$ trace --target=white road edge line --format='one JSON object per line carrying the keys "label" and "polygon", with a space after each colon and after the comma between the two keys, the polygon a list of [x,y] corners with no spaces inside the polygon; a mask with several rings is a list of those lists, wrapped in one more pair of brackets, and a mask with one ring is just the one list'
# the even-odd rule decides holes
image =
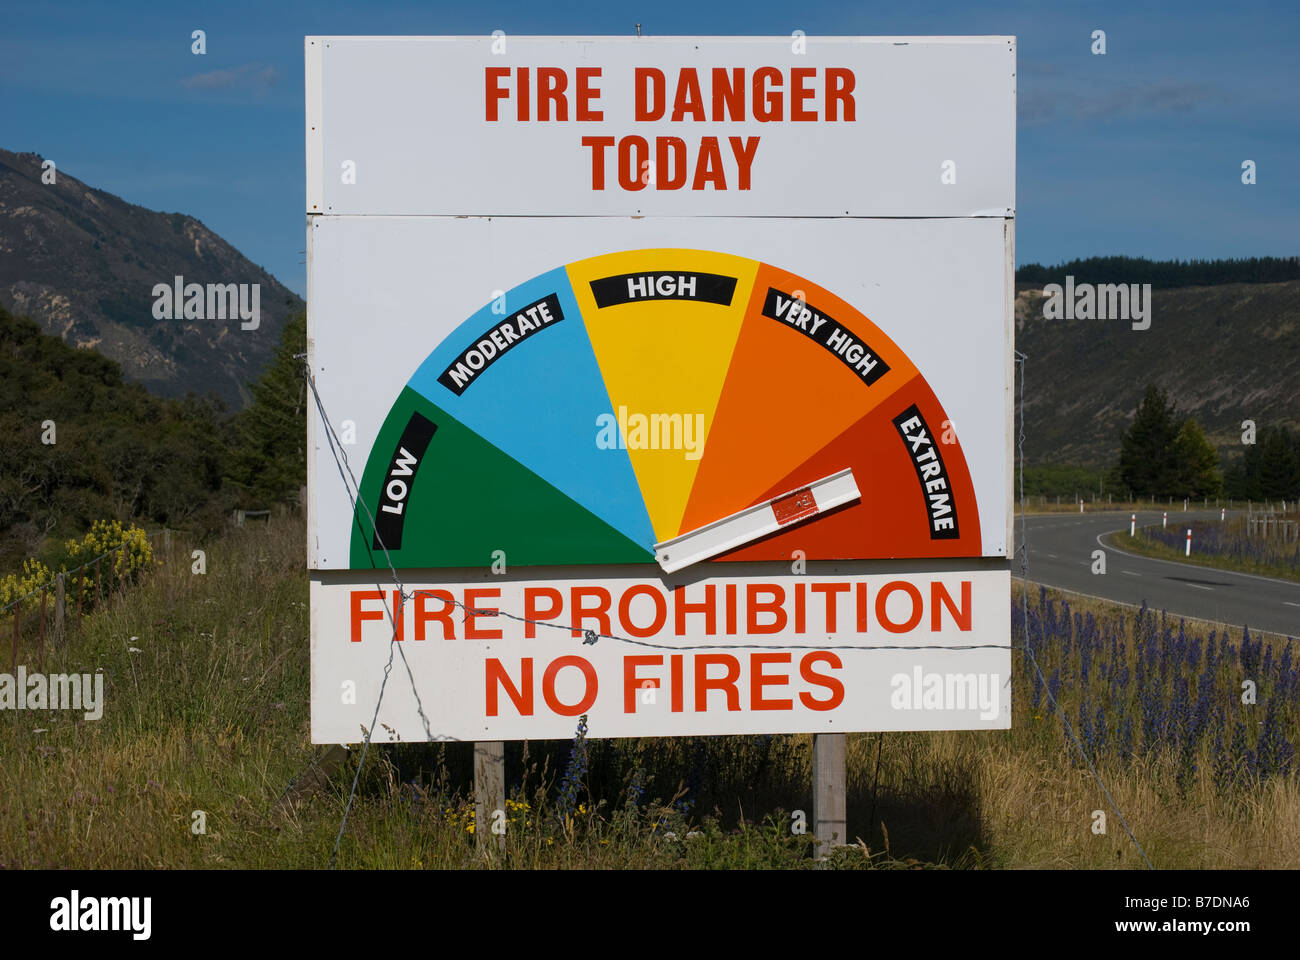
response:
{"label": "white road edge line", "polygon": [[1107,531],[1097,535],[1095,539],[1098,544],[1105,549],[1110,549],[1127,556],[1147,561],[1177,566],[1185,570],[1198,567],[1226,575],[1266,581],[1291,586],[1298,586],[1295,581],[1245,573],[1205,565],[1184,563],[1177,561],[1171,561],[1132,553],[1112,544],[1103,543],[1101,538],[1110,534],[1122,532],[1122,527],[1116,530]]}
{"label": "white road edge line", "polygon": [[[1059,592],[1090,599],[1135,610],[1141,610],[1141,605],[1116,600],[1096,595],[1081,592],[1062,587],[1030,580],[1029,583]],[[1248,625],[1230,623],[1226,621],[1202,618],[1183,614],[1171,613],[1170,616],[1191,622],[1202,623],[1218,627],[1232,627],[1236,629],[1242,629]],[[1293,635],[1280,632],[1257,628],[1257,633],[1284,639],[1296,639]],[[1023,584],[1024,580],[1019,576],[1014,576],[1013,580]],[[1151,605],[1147,604],[1148,611],[1158,612]]]}

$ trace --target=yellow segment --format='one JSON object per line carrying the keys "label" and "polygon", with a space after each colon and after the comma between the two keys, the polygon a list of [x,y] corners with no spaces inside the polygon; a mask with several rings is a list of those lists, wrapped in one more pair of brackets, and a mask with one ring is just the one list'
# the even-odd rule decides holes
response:
{"label": "yellow segment", "polygon": [[[675,537],[694,481],[758,268],[757,261],[714,252],[684,249],[653,249],[604,255],[571,264],[566,268],[606,387],[622,442],[626,447],[656,537],[660,542]],[[730,306],[684,299],[646,299],[597,309],[590,281],[613,276],[678,271],[708,273],[737,278]]]}

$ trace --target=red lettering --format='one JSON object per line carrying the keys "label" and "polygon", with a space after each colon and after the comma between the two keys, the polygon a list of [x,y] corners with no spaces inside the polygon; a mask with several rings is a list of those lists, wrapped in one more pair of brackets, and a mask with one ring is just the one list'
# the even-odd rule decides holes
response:
{"label": "red lettering", "polygon": [[591,85],[592,79],[598,79],[601,75],[601,67],[577,67],[576,72],[576,120],[582,122],[603,121],[603,111],[592,109],[590,104],[593,99],[599,98],[601,92],[598,88]]}
{"label": "red lettering", "polygon": [[839,592],[847,592],[850,588],[848,583],[815,583],[810,585],[810,589],[814,592],[825,594],[825,622],[827,632],[834,632],[837,628],[837,618],[838,596]]}
{"label": "red lettering", "polygon": [[[558,658],[548,666],[543,676],[543,696],[549,708],[555,713],[562,716],[576,716],[587,712],[596,699],[598,681],[595,669],[588,661],[581,657],[570,655]],[[559,700],[555,692],[555,677],[562,668],[571,667],[579,667],[584,676],[585,690],[581,699],[574,706],[566,705]]]}
{"label": "red lettering", "polygon": [[499,598],[501,594],[500,588],[477,588],[465,590],[465,638],[472,640],[490,640],[502,638],[502,631],[498,629],[479,628],[476,622],[480,617],[494,617],[499,611],[495,608],[482,606],[479,602],[479,597],[490,598]]}
{"label": "red lettering", "polygon": [[644,683],[657,689],[660,685],[659,678],[646,678],[643,682],[637,675],[637,666],[661,666],[664,658],[660,655],[644,655],[642,656],[625,656],[624,661],[624,711],[628,714],[635,713],[638,694]]}
{"label": "red lettering", "polygon": [[503,687],[521,716],[531,716],[533,712],[533,658],[525,658],[521,659],[521,683],[522,691],[515,687],[504,667],[498,659],[488,658],[485,663],[486,699],[486,714],[493,717],[498,715],[498,684]]}
{"label": "red lettering", "polygon": [[555,105],[556,121],[568,121],[567,100],[564,95],[567,84],[567,76],[563,69],[554,67],[540,67],[538,71],[538,121],[551,121],[551,104]]}
{"label": "red lettering", "polygon": [[582,146],[592,148],[592,190],[605,190],[605,149],[614,145],[615,139],[611,136],[583,136],[580,141]]}
{"label": "red lettering", "polygon": [[793,699],[769,700],[763,697],[763,687],[770,685],[789,685],[789,675],[772,676],[763,673],[764,664],[790,663],[792,658],[791,653],[751,653],[750,664],[751,709],[755,711],[764,710],[789,710],[793,708]]}
{"label": "red lettering", "polygon": [[715,585],[709,582],[705,587],[705,600],[701,603],[692,604],[685,600],[685,586],[678,586],[673,588],[675,623],[675,632],[677,636],[684,636],[686,632],[686,614],[691,613],[703,613],[705,617],[705,635],[716,635]]}
{"label": "red lettering", "polygon": [[510,67],[485,67],[486,120],[490,122],[498,121],[498,113],[499,101],[509,96],[509,91],[501,87],[500,81],[509,75]]}
{"label": "red lettering", "polygon": [[728,119],[741,122],[745,120],[744,68],[731,68],[729,79],[727,68],[713,68],[711,88],[712,96],[712,120],[721,123],[726,112]]}
{"label": "red lettering", "polygon": [[362,611],[361,603],[367,601],[383,601],[384,595],[381,590],[354,590],[350,592],[351,632],[351,643],[361,642],[361,625],[364,620],[383,620],[385,615],[384,611]]}
{"label": "red lettering", "polygon": [[[782,76],[778,69],[771,67],[762,67],[755,71],[752,80],[752,109],[755,120],[761,122],[781,121],[783,109],[783,96],[780,91]],[[774,88],[770,93],[767,88],[770,82]]]}
{"label": "red lettering", "polygon": [[[875,603],[876,618],[887,631],[894,633],[906,633],[918,626],[923,614],[923,599],[918,589],[911,582],[901,581],[890,581],[877,592]],[[887,602],[890,595],[900,590],[907,594],[912,604],[911,614],[906,621],[899,623],[890,620],[887,613]]]}
{"label": "red lettering", "polygon": [[842,669],[842,662],[835,653],[828,651],[818,651],[804,655],[800,662],[800,674],[804,681],[828,689],[831,693],[830,697],[824,700],[817,700],[807,692],[800,692],[799,697],[805,708],[816,711],[827,711],[838,707],[843,701],[845,693],[843,683],[837,678],[816,672],[811,668],[817,662],[824,661],[833,669]]}
{"label": "red lettering", "polygon": [[656,141],[656,156],[655,185],[658,190],[671,190],[680,189],[686,182],[687,153],[684,140],[677,137],[658,137]]}
{"label": "red lettering", "polygon": [[[524,589],[524,615],[527,621],[524,628],[525,632],[525,638],[532,639],[536,637],[536,630],[537,624],[531,621],[556,619],[562,608],[562,597],[559,590],[551,587],[535,587],[529,586]],[[538,605],[538,600],[543,597],[550,601],[550,606],[543,610]]]}
{"label": "red lettering", "polygon": [[692,190],[703,190],[706,183],[712,183],[714,190],[726,190],[726,184],[720,149],[717,137],[702,137],[700,143],[700,151],[692,184]]}
{"label": "red lettering", "polygon": [[815,76],[817,68],[805,67],[791,68],[791,112],[790,117],[791,121],[816,121],[817,113],[815,109],[810,110],[804,107],[804,102],[814,96],[815,90],[805,85],[806,81]]}
{"label": "red lettering", "polygon": [[844,121],[855,121],[855,102],[852,94],[855,86],[855,77],[852,71],[846,68],[827,68],[826,73],[827,85],[825,97],[825,114],[828,121],[839,120],[839,104],[844,104]]}
{"label": "red lettering", "polygon": [[[740,711],[739,693],[736,682],[740,675],[740,665],[737,658],[728,654],[700,654],[695,657],[695,712],[707,712],[707,695],[710,690],[722,690],[726,695],[727,711]],[[708,666],[719,664],[726,666],[726,675],[719,678],[708,678]]]}
{"label": "red lettering", "polygon": [[[656,68],[639,67],[634,70],[635,87],[634,116],[636,122],[660,120],[665,112],[665,77],[662,71]],[[653,99],[652,103],[647,102],[647,91]]]}
{"label": "red lettering", "polygon": [[530,94],[530,85],[529,68],[519,66],[516,70],[517,101],[517,120],[527,122],[530,118],[530,108],[529,104]]}
{"label": "red lettering", "polygon": [[751,190],[751,170],[760,137],[752,137],[743,139],[739,137],[730,137],[729,141],[738,166],[738,189],[743,190]]}
{"label": "red lettering", "polygon": [[[442,639],[456,639],[455,626],[452,614],[455,608],[454,598],[448,590],[420,590],[415,592],[415,641],[422,641],[426,640],[426,625],[428,621],[435,620],[443,624]],[[426,610],[426,603],[430,597],[442,600],[442,609],[437,612]]]}
{"label": "red lettering", "polygon": [[[786,627],[787,619],[783,606],[785,599],[785,591],[780,585],[771,583],[748,583],[746,587],[746,629],[748,634],[769,634],[778,633]],[[760,624],[757,616],[760,612],[772,614],[773,619],[770,623]],[[771,599],[765,602],[760,602],[757,595],[761,592],[769,594]]]}
{"label": "red lettering", "polygon": [[[656,634],[665,626],[667,615],[667,605],[662,593],[657,587],[649,584],[637,584],[623,592],[620,598],[618,612],[619,621],[624,632],[634,637],[645,638]],[[654,618],[651,624],[644,628],[636,626],[631,619],[631,604],[634,597],[642,595],[650,597],[654,605]]]}
{"label": "red lettering", "polygon": [[695,68],[683,68],[679,75],[671,120],[677,122],[682,121],[686,113],[690,112],[692,119],[698,121],[704,121],[706,117],[697,74]]}
{"label": "red lettering", "polygon": [[957,609],[952,598],[943,584],[937,581],[931,581],[931,630],[937,632],[942,629],[941,616],[942,610],[941,605],[947,608],[959,630],[964,631],[971,631],[971,582],[964,579],[961,583],[961,609]]}
{"label": "red lettering", "polygon": [[683,712],[684,687],[683,680],[683,655],[674,653],[670,658],[670,676],[671,698],[670,708],[672,712]]}
{"label": "red lettering", "polygon": [[[577,637],[583,634],[582,622],[590,617],[596,620],[599,634],[610,636],[613,632],[609,615],[612,598],[608,589],[598,586],[583,587],[574,585],[571,589],[571,635]],[[585,603],[586,598],[594,598],[597,602],[595,607],[588,608]]]}
{"label": "red lettering", "polygon": [[647,184],[642,174],[643,165],[649,158],[649,146],[644,138],[637,136],[628,136],[620,139],[618,143],[618,176],[619,184],[624,190],[635,191],[643,189]]}

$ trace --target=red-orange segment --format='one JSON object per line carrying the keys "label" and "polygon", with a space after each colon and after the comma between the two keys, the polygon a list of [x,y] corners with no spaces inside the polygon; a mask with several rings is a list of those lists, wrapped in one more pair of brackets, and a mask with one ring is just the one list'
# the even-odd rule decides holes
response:
{"label": "red-orange segment", "polygon": [[[678,532],[685,533],[796,486],[779,482],[916,375],[916,367],[876,325],[843,300],[807,280],[765,264],[760,264],[703,454]],[[799,299],[824,323],[817,330],[822,339],[836,328],[871,351],[890,370],[869,386],[841,357],[785,320],[763,315],[770,289]],[[815,319],[804,322],[807,331],[817,323]]]}
{"label": "red-orange segment", "polygon": [[[943,443],[945,415],[935,395],[919,375],[756,498],[760,501],[849,466],[862,496],[854,503],[716,558],[720,561],[790,560],[794,550],[803,550],[807,559],[851,559],[980,556],[981,537],[977,503],[964,455],[958,443]],[[909,446],[892,421],[915,403],[938,448],[955,507],[959,538],[932,539],[927,500],[909,453]]]}

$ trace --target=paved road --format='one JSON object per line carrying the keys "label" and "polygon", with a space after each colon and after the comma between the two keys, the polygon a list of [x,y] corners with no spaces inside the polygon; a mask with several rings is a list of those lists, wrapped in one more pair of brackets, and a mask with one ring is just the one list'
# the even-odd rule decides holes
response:
{"label": "paved road", "polygon": [[[1126,604],[1139,605],[1145,600],[1150,607],[1176,614],[1300,638],[1300,584],[1228,571],[1137,556],[1106,545],[1106,575],[1092,574],[1093,551],[1103,548],[1098,539],[1106,532],[1129,529],[1129,513],[1101,512],[1081,515],[1059,514],[1026,517],[1029,580]],[[1171,511],[1168,524],[1173,527],[1188,519],[1218,517],[1218,511]],[[1160,512],[1138,512],[1138,526],[1160,521]],[[1012,563],[1013,577],[1019,573],[1018,559]],[[1018,545],[1021,529],[1018,518],[1015,531]]]}

